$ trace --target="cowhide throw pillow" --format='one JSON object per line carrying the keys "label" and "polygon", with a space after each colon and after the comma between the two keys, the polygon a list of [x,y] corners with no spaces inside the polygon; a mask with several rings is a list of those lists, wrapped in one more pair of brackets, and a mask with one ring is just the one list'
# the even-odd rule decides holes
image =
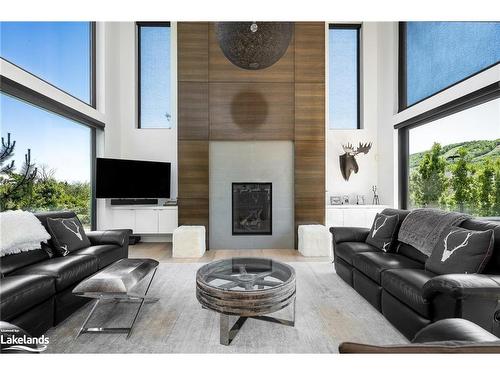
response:
{"label": "cowhide throw pillow", "polygon": [[399,215],[387,215],[379,213],[376,215],[369,234],[365,242],[376,247],[381,250],[385,252],[390,251],[394,238],[396,229],[399,219]]}
{"label": "cowhide throw pillow", "polygon": [[61,256],[65,256],[71,252],[91,245],[90,241],[86,235],[83,227],[78,217],[75,216],[70,218],[47,218],[47,224],[55,249]]}
{"label": "cowhide throw pillow", "polygon": [[469,230],[457,227],[451,227],[443,232],[438,242],[432,252],[425,265],[426,270],[439,274],[462,273],[479,273],[483,270],[492,254],[494,239],[494,230],[478,231]]}

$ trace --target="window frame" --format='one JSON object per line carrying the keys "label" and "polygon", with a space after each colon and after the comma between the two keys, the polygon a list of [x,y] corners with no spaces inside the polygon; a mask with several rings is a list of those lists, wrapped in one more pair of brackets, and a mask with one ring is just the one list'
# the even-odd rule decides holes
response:
{"label": "window frame", "polygon": [[487,70],[500,64],[500,62],[497,62],[488,66],[441,89],[433,94],[423,98],[408,106],[407,97],[407,56],[406,52],[407,48],[407,22],[399,22],[398,27],[398,101],[398,113],[399,113],[418,104],[443,92],[454,86],[455,86]]}
{"label": "window frame", "polygon": [[164,129],[168,130],[172,128],[143,128],[141,125],[141,27],[169,27],[172,33],[172,26],[170,21],[135,21],[136,29],[136,75],[137,79],[136,90],[137,120],[137,129],[143,129],[141,130],[150,129],[159,130]]}
{"label": "window frame", "polygon": [[12,61],[7,59],[3,57],[0,57],[3,60],[8,62],[19,69],[25,72],[43,82],[49,85],[66,94],[92,108],[97,109],[96,86],[96,21],[92,21],[87,23],[91,24],[90,25],[89,40],[90,46],[89,50],[90,68],[90,83],[89,81],[90,89],[90,101],[89,103],[75,96],[61,88],[41,77],[18,65]]}
{"label": "window frame", "polygon": [[481,88],[473,92],[437,107],[429,110],[421,114],[396,124],[394,127],[398,132],[398,165],[399,207],[402,209],[407,209],[409,205],[409,134],[410,130],[437,120],[474,107],[496,99],[500,98],[500,81]]}
{"label": "window frame", "polygon": [[[345,129],[339,128],[330,128],[330,118],[328,121],[328,130],[358,130],[362,129],[361,124],[361,43],[362,23],[328,23],[328,30],[336,29],[353,30],[357,31],[357,40],[356,38],[357,46],[356,50],[357,52],[357,57],[356,61],[357,65],[356,74],[357,83],[356,87],[357,93],[357,109],[356,113],[357,117],[357,123],[356,128]],[[329,77],[330,55],[330,50],[328,53],[328,75]],[[330,102],[330,100],[328,96],[328,106]],[[329,34],[327,39],[329,42]],[[328,108],[328,114],[330,112]]]}

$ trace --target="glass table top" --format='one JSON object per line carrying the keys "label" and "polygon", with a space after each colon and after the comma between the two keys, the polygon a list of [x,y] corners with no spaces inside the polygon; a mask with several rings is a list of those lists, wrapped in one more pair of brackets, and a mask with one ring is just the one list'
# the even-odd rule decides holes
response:
{"label": "glass table top", "polygon": [[231,258],[212,262],[203,266],[198,271],[198,280],[212,287],[224,290],[245,291],[255,291],[275,288],[284,284],[291,280],[295,275],[294,269],[286,264],[271,259],[261,258]]}

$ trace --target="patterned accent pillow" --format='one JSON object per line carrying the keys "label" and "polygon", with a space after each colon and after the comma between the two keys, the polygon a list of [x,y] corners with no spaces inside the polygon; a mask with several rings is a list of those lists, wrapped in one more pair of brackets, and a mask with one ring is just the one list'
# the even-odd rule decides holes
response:
{"label": "patterned accent pillow", "polygon": [[376,215],[369,234],[365,242],[385,252],[391,251],[393,241],[395,240],[395,233],[399,220],[399,215],[387,215],[379,213]]}
{"label": "patterned accent pillow", "polygon": [[475,231],[457,227],[451,227],[443,232],[438,242],[432,252],[425,265],[426,270],[439,274],[462,273],[478,273],[482,272],[491,256],[493,251],[494,235],[493,230],[479,231]]}
{"label": "patterned accent pillow", "polygon": [[47,223],[54,247],[60,256],[65,256],[74,251],[91,245],[90,241],[86,235],[83,227],[78,217],[75,216],[70,218],[48,218]]}

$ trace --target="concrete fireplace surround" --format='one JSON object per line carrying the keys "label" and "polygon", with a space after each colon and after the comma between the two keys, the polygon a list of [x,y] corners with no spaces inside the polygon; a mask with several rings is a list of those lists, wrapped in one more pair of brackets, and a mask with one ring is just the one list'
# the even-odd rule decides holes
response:
{"label": "concrete fireplace surround", "polygon": [[[268,248],[277,249],[282,248],[289,249],[294,247],[294,146],[292,141],[211,141],[209,151],[210,159],[209,199],[211,231],[209,235],[211,249],[257,249]],[[232,204],[231,187],[233,182],[271,182],[273,191],[272,202],[272,235],[232,235]]]}

